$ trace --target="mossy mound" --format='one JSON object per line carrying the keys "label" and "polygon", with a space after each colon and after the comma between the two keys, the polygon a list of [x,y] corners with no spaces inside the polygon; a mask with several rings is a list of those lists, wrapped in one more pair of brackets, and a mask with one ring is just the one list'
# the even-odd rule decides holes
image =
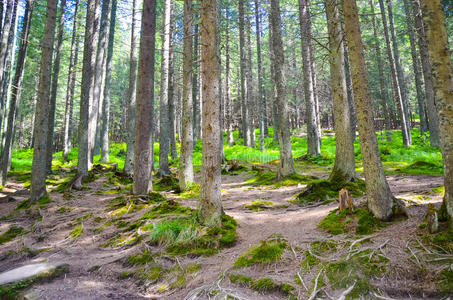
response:
{"label": "mossy mound", "polygon": [[331,211],[318,225],[319,228],[331,234],[336,235],[351,232],[362,235],[371,234],[376,231],[386,226],[386,223],[380,221],[374,218],[374,216],[365,208],[356,208],[354,211],[346,210],[339,211],[338,209]]}
{"label": "mossy mound", "polygon": [[270,278],[265,277],[256,279],[253,279],[252,277],[240,274],[228,274],[228,277],[231,283],[238,284],[252,289],[261,293],[278,292],[282,293],[290,299],[297,299],[297,297],[294,293],[295,289],[292,285],[286,283],[276,282]]}
{"label": "mossy mound", "polygon": [[22,234],[24,229],[22,227],[16,226],[12,225],[14,226],[10,226],[7,231],[0,235],[0,245],[1,245],[10,241],[17,237],[18,235]]}
{"label": "mossy mound", "polygon": [[365,183],[362,179],[356,179],[345,184],[344,181],[330,180],[321,179],[312,181],[308,185],[304,190],[295,196],[295,198],[300,205],[306,205],[314,202],[318,202],[329,203],[335,200],[338,196],[338,192],[343,188],[347,189],[351,197],[359,197],[364,195],[366,190]]}
{"label": "mossy mound", "polygon": [[221,173],[223,175],[238,175],[243,172],[248,170],[249,169],[245,166],[240,164],[240,162],[236,160],[229,160],[223,167]]}
{"label": "mossy mound", "polygon": [[256,200],[249,204],[245,204],[244,207],[245,208],[256,212],[261,211],[266,209],[270,209],[274,206],[273,202],[269,201]]}
{"label": "mossy mound", "polygon": [[113,172],[109,172],[108,174],[109,176],[108,183],[116,186],[127,185],[132,184],[133,180],[132,176],[129,175],[121,172],[115,171]]}
{"label": "mossy mound", "polygon": [[292,186],[300,184],[304,184],[318,177],[312,176],[301,175],[297,173],[284,177],[280,179],[277,179],[277,173],[273,171],[266,171],[259,169],[257,171],[252,171],[254,175],[253,177],[246,180],[247,183],[253,186],[272,186],[276,188],[287,186]]}
{"label": "mossy mound", "polygon": [[173,200],[166,200],[155,206],[145,213],[142,219],[154,219],[170,215],[188,215],[194,211],[194,210],[188,207],[181,206],[179,203]]}
{"label": "mossy mound", "polygon": [[297,162],[302,162],[302,163],[315,165],[324,166],[332,165],[334,161],[333,159],[322,155],[310,155],[306,154],[295,158],[296,163]]}
{"label": "mossy mound", "polygon": [[394,171],[401,173],[411,175],[439,175],[439,176],[443,174],[443,168],[441,164],[437,164],[429,162],[421,161],[417,161],[405,167],[397,169]]}
{"label": "mossy mound", "polygon": [[198,198],[200,195],[200,185],[197,183],[192,183],[192,185],[186,190],[181,192],[180,195],[181,197],[185,199],[189,199]]}
{"label": "mossy mound", "polygon": [[266,240],[261,241],[259,245],[253,246],[245,252],[235,261],[234,266],[239,267],[245,267],[250,266],[256,264],[261,264],[272,263],[280,260],[282,256],[284,250],[287,246],[287,242],[282,238],[278,236],[273,236]]}
{"label": "mossy mound", "polygon": [[46,195],[41,198],[37,201],[32,202],[30,199],[24,200],[18,203],[16,210],[28,209],[32,207],[34,205],[38,205],[40,209],[41,208],[44,208],[49,204],[51,200],[49,195],[47,192]]}
{"label": "mossy mound", "polygon": [[171,175],[169,176],[163,176],[163,177],[156,180],[153,184],[153,190],[158,191],[167,191],[172,190],[176,192],[180,192],[178,179],[175,176]]}

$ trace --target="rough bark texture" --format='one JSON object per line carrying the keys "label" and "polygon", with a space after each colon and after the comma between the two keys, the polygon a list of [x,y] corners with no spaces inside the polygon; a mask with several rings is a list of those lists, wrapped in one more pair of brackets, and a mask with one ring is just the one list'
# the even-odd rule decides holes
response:
{"label": "rough bark texture", "polygon": [[284,57],[282,43],[280,6],[278,0],[271,0],[270,21],[272,28],[272,40],[274,52],[274,62],[273,60],[274,67],[276,88],[278,99],[278,116],[279,128],[278,132],[280,151],[280,162],[278,172],[278,177],[282,178],[295,173],[293,162],[291,147],[290,134],[288,106],[285,87],[285,75],[283,70],[284,64]]}
{"label": "rough bark texture", "polygon": [[7,53],[8,47],[8,43],[11,25],[13,7],[14,5],[14,1],[18,1],[16,0],[7,0],[7,4],[6,9],[3,26],[2,29],[2,33],[0,43],[0,83],[2,83],[5,69],[5,59],[4,59]]}
{"label": "rough bark texture", "polygon": [[425,26],[428,49],[429,58],[432,68],[432,73],[439,124],[441,143],[441,149],[443,157],[445,194],[443,203],[450,220],[450,226],[453,227],[453,85],[452,64],[444,15],[443,6],[440,0],[420,0]]}
{"label": "rough bark texture", "polygon": [[97,35],[97,27],[99,0],[88,0],[87,5],[84,45],[81,90],[79,127],[78,136],[79,143],[78,158],[78,176],[84,177],[88,175],[88,171],[91,167],[91,145],[89,137],[89,133],[92,129],[89,120],[92,115],[94,77],[96,53]]}
{"label": "rough bark texture", "polygon": [[63,159],[68,162],[68,155],[70,151],[71,144],[70,140],[71,138],[69,133],[70,131],[70,121],[72,118],[72,109],[74,96],[76,75],[75,65],[77,64],[78,56],[78,48],[79,38],[77,33],[78,21],[78,14],[79,2],[80,1],[76,0],[74,5],[73,27],[72,31],[71,46],[71,51],[69,65],[67,86],[66,97],[65,109],[64,124],[63,147]]}
{"label": "rough bark texture", "polygon": [[252,54],[251,29],[251,25],[249,15],[250,12],[248,2],[247,4],[247,10],[246,8],[247,15],[245,18],[246,22],[247,44],[247,61],[246,65],[247,73],[246,80],[247,78],[247,101],[249,108],[250,106],[249,115],[250,141],[250,147],[255,148],[256,146],[255,121],[257,113],[256,112],[257,106],[253,82],[253,77]]}
{"label": "rough bark texture", "polygon": [[241,100],[242,122],[242,129],[244,141],[244,146],[251,147],[251,135],[249,123],[249,110],[248,95],[247,74],[247,63],[245,39],[244,8],[244,0],[239,0],[239,27],[240,67],[240,75],[241,81],[240,85],[241,91]]}
{"label": "rough bark texture", "polygon": [[36,201],[45,196],[47,192],[46,189],[46,169],[47,145],[48,119],[49,109],[48,105],[51,81],[52,59],[54,39],[56,23],[57,7],[58,0],[48,0],[46,10],[46,18],[41,48],[42,48],[38,94],[36,109],[36,116],[34,132],[34,148],[32,169],[30,189],[30,197],[31,201]]}
{"label": "rough bark texture", "polygon": [[258,80],[258,102],[257,100],[259,118],[260,140],[260,151],[264,152],[265,148],[264,145],[265,127],[266,117],[265,104],[265,100],[263,90],[262,68],[261,53],[260,30],[260,26],[259,7],[258,0],[254,0],[255,8],[255,28],[256,32],[257,54],[257,68],[258,74],[257,72]]}
{"label": "rough bark texture", "polygon": [[227,133],[227,141],[230,146],[234,144],[233,132],[232,115],[233,108],[232,107],[231,95],[230,72],[230,48],[229,39],[230,41],[229,32],[229,9],[226,5],[225,12],[225,21],[226,25],[225,36],[225,55],[226,59],[225,64],[225,110]]}
{"label": "rough bark texture", "polygon": [[394,95],[398,109],[400,120],[400,124],[402,132],[403,142],[404,146],[410,146],[409,129],[407,126],[406,115],[404,109],[404,103],[402,95],[400,83],[397,74],[397,69],[394,56],[394,52],[391,45],[385,10],[385,8],[383,0],[379,0],[380,9],[381,13],[387,49],[387,53],[391,70],[391,72],[393,87]]}
{"label": "rough bark texture", "polygon": [[[275,54],[273,44],[273,33],[272,26],[269,26],[269,42],[270,62],[271,60],[270,67],[270,73],[272,78],[271,83],[272,106],[272,115],[273,123],[272,121],[273,129],[273,143],[279,143],[278,130],[278,100],[276,88],[276,81],[275,77],[274,64],[272,63],[275,59]],[[270,16],[270,6],[269,4],[268,13]]]}
{"label": "rough bark texture", "polygon": [[169,59],[168,90],[168,108],[169,128],[169,132],[170,154],[172,159],[177,159],[176,138],[176,119],[175,96],[175,77],[174,70],[175,66],[174,55],[174,13],[172,9],[170,21]]}
{"label": "rough bark texture", "polygon": [[161,176],[166,176],[170,174],[168,161],[170,137],[169,134],[169,126],[168,93],[170,50],[171,28],[170,24],[173,7],[172,0],[165,0],[165,12],[163,20],[163,28],[162,49],[161,72],[160,106],[159,114],[160,118],[159,129],[160,136],[159,143],[159,172]]}
{"label": "rough bark texture", "polygon": [[312,48],[311,41],[311,28],[310,15],[308,5],[308,0],[299,0],[299,18],[302,37],[301,39],[302,43],[303,70],[304,82],[304,90],[306,110],[307,133],[308,155],[320,155],[320,139],[317,118],[317,114],[315,96],[311,51],[309,50]]}
{"label": "rough bark texture", "polygon": [[193,74],[192,65],[192,0],[184,0],[184,41],[183,50],[184,54],[183,59],[183,81],[182,104],[182,129],[180,156],[179,179],[179,186],[182,191],[186,190],[191,186],[194,181],[193,164],[192,156],[193,154],[193,129],[192,125],[193,119],[192,104],[193,106],[192,89],[192,76]]}
{"label": "rough bark texture", "polygon": [[[2,185],[5,185],[10,162],[10,158],[12,150],[14,129],[15,127],[17,111],[19,107],[21,96],[21,90],[28,45],[28,38],[30,30],[31,19],[34,5],[34,0],[28,0],[25,7],[24,20],[20,40],[20,45],[17,60],[14,79],[11,92],[11,99],[8,111],[8,119],[7,121],[8,125],[5,137],[5,144],[2,150],[0,160],[0,181]],[[23,129],[23,114],[21,114],[21,124]],[[21,144],[19,140],[19,145]]]}
{"label": "rough bark texture", "polygon": [[218,53],[217,49],[218,45],[218,9],[217,0],[202,0],[201,21],[201,31],[202,85],[202,136],[203,148],[202,169],[200,197],[198,204],[199,211],[198,215],[200,223],[210,226],[220,225],[223,212],[221,200],[221,162],[219,136],[218,131],[220,130],[219,107],[219,83],[218,78],[220,70]]}
{"label": "rough bark texture", "polygon": [[[198,69],[198,63],[199,55],[198,57],[199,45],[199,26],[197,23],[194,27],[193,58],[193,76],[192,74],[193,81],[192,85],[193,109],[193,142],[195,147],[197,141],[200,136],[200,101],[199,96],[198,77],[199,74]],[[195,18],[194,14],[192,18]]]}
{"label": "rough bark texture", "polygon": [[109,39],[107,48],[106,69],[104,91],[104,103],[102,107],[103,110],[102,115],[101,131],[100,135],[101,141],[101,161],[109,161],[109,140],[110,100],[110,87],[112,68],[113,47],[114,39],[116,18],[117,4],[117,0],[112,0],[112,7],[110,20]]}
{"label": "rough bark texture", "polygon": [[350,111],[348,102],[345,72],[344,58],[343,35],[337,0],[326,0],[325,3],[329,37],[330,61],[331,83],[335,124],[334,125],[336,141],[336,149],[335,164],[329,179],[337,184],[341,183],[345,184],[352,180],[355,175],[355,163],[353,135],[351,133]]}
{"label": "rough bark texture", "polygon": [[156,14],[156,0],[143,0],[143,9],[141,30],[140,51],[138,71],[137,94],[137,115],[135,152],[133,194],[146,194],[152,190],[152,179],[151,175],[152,169],[152,136],[153,128],[152,121],[154,94],[154,72],[155,50]]}
{"label": "rough bark texture", "polygon": [[137,0],[133,0],[132,7],[132,25],[131,36],[130,59],[129,84],[128,92],[127,115],[127,125],[126,140],[127,146],[124,170],[124,174],[131,175],[133,172],[135,135],[136,119],[136,93],[137,71],[138,42],[138,20],[139,8]]}
{"label": "rough bark texture", "polygon": [[428,115],[428,123],[430,134],[430,142],[431,146],[436,147],[440,146],[440,141],[439,124],[435,102],[434,91],[433,86],[431,65],[430,65],[428,52],[425,33],[424,25],[422,19],[422,13],[420,9],[420,4],[419,0],[413,0],[413,7],[415,19],[415,25],[418,37],[418,42],[423,72],[425,88],[425,93],[427,105]]}
{"label": "rough bark texture", "polygon": [[357,6],[355,0],[342,0],[343,6],[346,34],[350,58],[351,72],[353,84],[360,139],[361,151],[363,159],[364,172],[366,183],[366,191],[369,209],[377,219],[383,220],[387,220],[392,216],[393,201],[393,197],[385,177],[384,170],[381,162],[373,120],[373,109],[368,89],[368,83],[363,50]]}

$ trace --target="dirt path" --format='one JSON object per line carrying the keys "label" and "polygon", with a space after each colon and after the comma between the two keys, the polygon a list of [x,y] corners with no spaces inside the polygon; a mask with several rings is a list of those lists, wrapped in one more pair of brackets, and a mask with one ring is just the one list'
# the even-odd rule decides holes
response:
{"label": "dirt path", "polygon": [[[250,247],[274,234],[279,234],[286,239],[294,250],[275,266],[254,270],[253,273],[283,281],[293,282],[305,249],[315,240],[333,237],[318,230],[317,225],[337,204],[325,205],[313,208],[302,208],[287,202],[303,187],[286,187],[275,189],[247,185],[245,181],[250,175],[245,172],[236,176],[222,176],[223,204],[225,212],[238,220],[238,240],[236,245],[210,257],[184,258],[178,263],[194,262],[202,265],[202,270],[188,277],[186,287],[159,295],[149,294],[150,286],[144,287],[134,279],[120,279],[120,274],[125,270],[124,263],[125,258],[143,248],[140,244],[133,247],[101,248],[100,245],[117,234],[116,226],[104,227],[102,232],[94,232],[102,223],[96,222],[97,217],[108,219],[108,213],[105,209],[110,201],[119,195],[99,194],[99,191],[108,189],[106,179],[102,178],[90,184],[90,190],[86,191],[74,192],[71,199],[65,200],[60,193],[51,193],[51,202],[47,209],[38,209],[42,217],[42,222],[35,222],[24,211],[20,211],[10,218],[0,222],[0,232],[12,224],[24,227],[31,232],[0,247],[0,272],[28,263],[44,261],[55,262],[67,262],[70,266],[70,272],[63,277],[33,286],[32,291],[40,299],[147,299],[151,298],[174,299],[183,299],[192,289],[215,282],[220,274],[231,267],[238,256]],[[388,179],[395,196],[413,200],[421,205],[427,202],[441,203],[440,196],[430,193],[432,188],[443,185],[442,178],[426,176],[389,176]],[[394,245],[401,244],[401,235],[396,235],[395,230],[403,232],[404,236],[410,235],[423,218],[424,210],[422,206],[414,205],[410,210],[411,218],[407,221],[386,228],[380,232],[381,237],[377,240],[390,238]],[[222,287],[234,289],[237,294],[249,299],[281,299],[283,295],[276,293],[263,295],[249,289],[233,286],[226,279],[221,282]],[[13,212],[18,202],[26,199],[27,194],[23,192],[13,201],[1,200],[0,216],[6,216]],[[274,207],[257,212],[243,207],[255,200],[271,201]],[[77,239],[71,238],[71,233],[77,224],[82,224],[83,234]],[[188,206],[196,207],[196,199],[181,201]],[[307,292],[298,285],[300,299],[305,299]],[[139,210],[132,218],[137,219],[145,212]],[[88,216],[85,220],[79,222],[75,219]],[[168,193],[169,198],[177,196]],[[10,185],[17,189],[21,186]],[[364,199],[355,199],[358,203]]]}

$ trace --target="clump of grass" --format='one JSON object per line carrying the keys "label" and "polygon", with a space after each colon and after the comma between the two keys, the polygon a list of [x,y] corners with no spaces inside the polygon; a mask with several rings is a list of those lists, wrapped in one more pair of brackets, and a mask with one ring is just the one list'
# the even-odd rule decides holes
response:
{"label": "clump of grass", "polygon": [[318,225],[319,228],[329,233],[336,235],[346,233],[353,231],[357,234],[363,235],[372,233],[380,229],[385,226],[385,223],[375,219],[373,215],[365,208],[358,208],[353,211],[348,210],[344,210],[340,211],[336,209],[330,212],[327,217],[322,220]]}
{"label": "clump of grass", "polygon": [[129,256],[128,259],[128,263],[132,265],[145,265],[149,263],[153,263],[155,262],[155,258],[154,257],[149,251],[150,250],[144,250],[143,252],[136,255]]}
{"label": "clump of grass", "polygon": [[283,251],[287,246],[286,240],[276,236],[271,238],[267,240],[261,241],[259,245],[254,246],[250,248],[245,252],[235,261],[234,265],[237,267],[245,267],[257,264],[273,263],[281,259]]}
{"label": "clump of grass", "polygon": [[12,240],[23,232],[24,229],[22,227],[10,226],[7,231],[0,235],[0,245],[1,245]]}
{"label": "clump of grass", "polygon": [[352,181],[345,184],[344,181],[338,180],[328,180],[322,179],[312,181],[304,190],[295,196],[298,203],[302,205],[306,205],[315,202],[320,202],[327,203],[331,202],[338,197],[338,193],[342,188],[346,188],[349,192],[350,196],[355,197],[359,197],[364,195],[366,189],[364,180],[359,179],[355,179],[355,181]]}
{"label": "clump of grass", "polygon": [[244,205],[244,208],[249,209],[256,212],[261,211],[265,209],[272,208],[273,204],[274,206],[273,202],[269,201],[256,200],[249,204]]}

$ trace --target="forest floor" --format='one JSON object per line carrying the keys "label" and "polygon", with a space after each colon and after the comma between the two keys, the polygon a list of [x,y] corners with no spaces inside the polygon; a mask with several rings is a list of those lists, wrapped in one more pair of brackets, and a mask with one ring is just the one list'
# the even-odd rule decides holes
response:
{"label": "forest floor", "polygon": [[[452,276],[444,265],[453,261],[447,250],[435,247],[423,226],[428,203],[433,203],[439,208],[442,198],[437,189],[443,185],[443,177],[431,176],[388,175],[388,180],[392,191],[396,197],[405,199],[410,217],[380,226],[370,235],[358,235],[351,231],[334,235],[321,230],[317,224],[339,205],[335,202],[302,207],[291,201],[306,185],[276,186],[256,186],[249,181],[254,175],[247,171],[234,175],[222,175],[223,210],[237,221],[237,242],[210,256],[166,254],[164,245],[149,242],[145,231],[123,229],[140,221],[149,209],[130,204],[120,207],[124,211],[112,210],[112,204],[119,195],[128,196],[128,192],[102,172],[81,191],[72,190],[70,194],[50,191],[50,202],[27,206],[29,191],[12,178],[0,194],[0,233],[13,226],[23,228],[23,233],[0,246],[0,273],[26,264],[46,261],[69,264],[69,272],[52,280],[37,282],[20,292],[41,299],[188,299],[210,299],[227,296],[246,299],[343,299],[362,297],[368,299],[445,299],[445,284],[451,283],[446,276]],[[263,263],[254,263],[249,266],[239,266],[235,261],[252,246],[275,245],[275,241],[284,245],[274,260]],[[310,165],[298,166],[299,173],[327,178],[329,168]],[[188,207],[196,208],[197,198],[186,199],[171,191],[163,192],[166,197]],[[356,206],[364,205],[365,196],[353,199]],[[276,166],[267,164],[262,166],[271,170]],[[145,256],[150,253],[154,259],[145,260]],[[245,207],[259,200],[253,208]],[[139,262],[134,262],[132,258],[138,258]]]}

